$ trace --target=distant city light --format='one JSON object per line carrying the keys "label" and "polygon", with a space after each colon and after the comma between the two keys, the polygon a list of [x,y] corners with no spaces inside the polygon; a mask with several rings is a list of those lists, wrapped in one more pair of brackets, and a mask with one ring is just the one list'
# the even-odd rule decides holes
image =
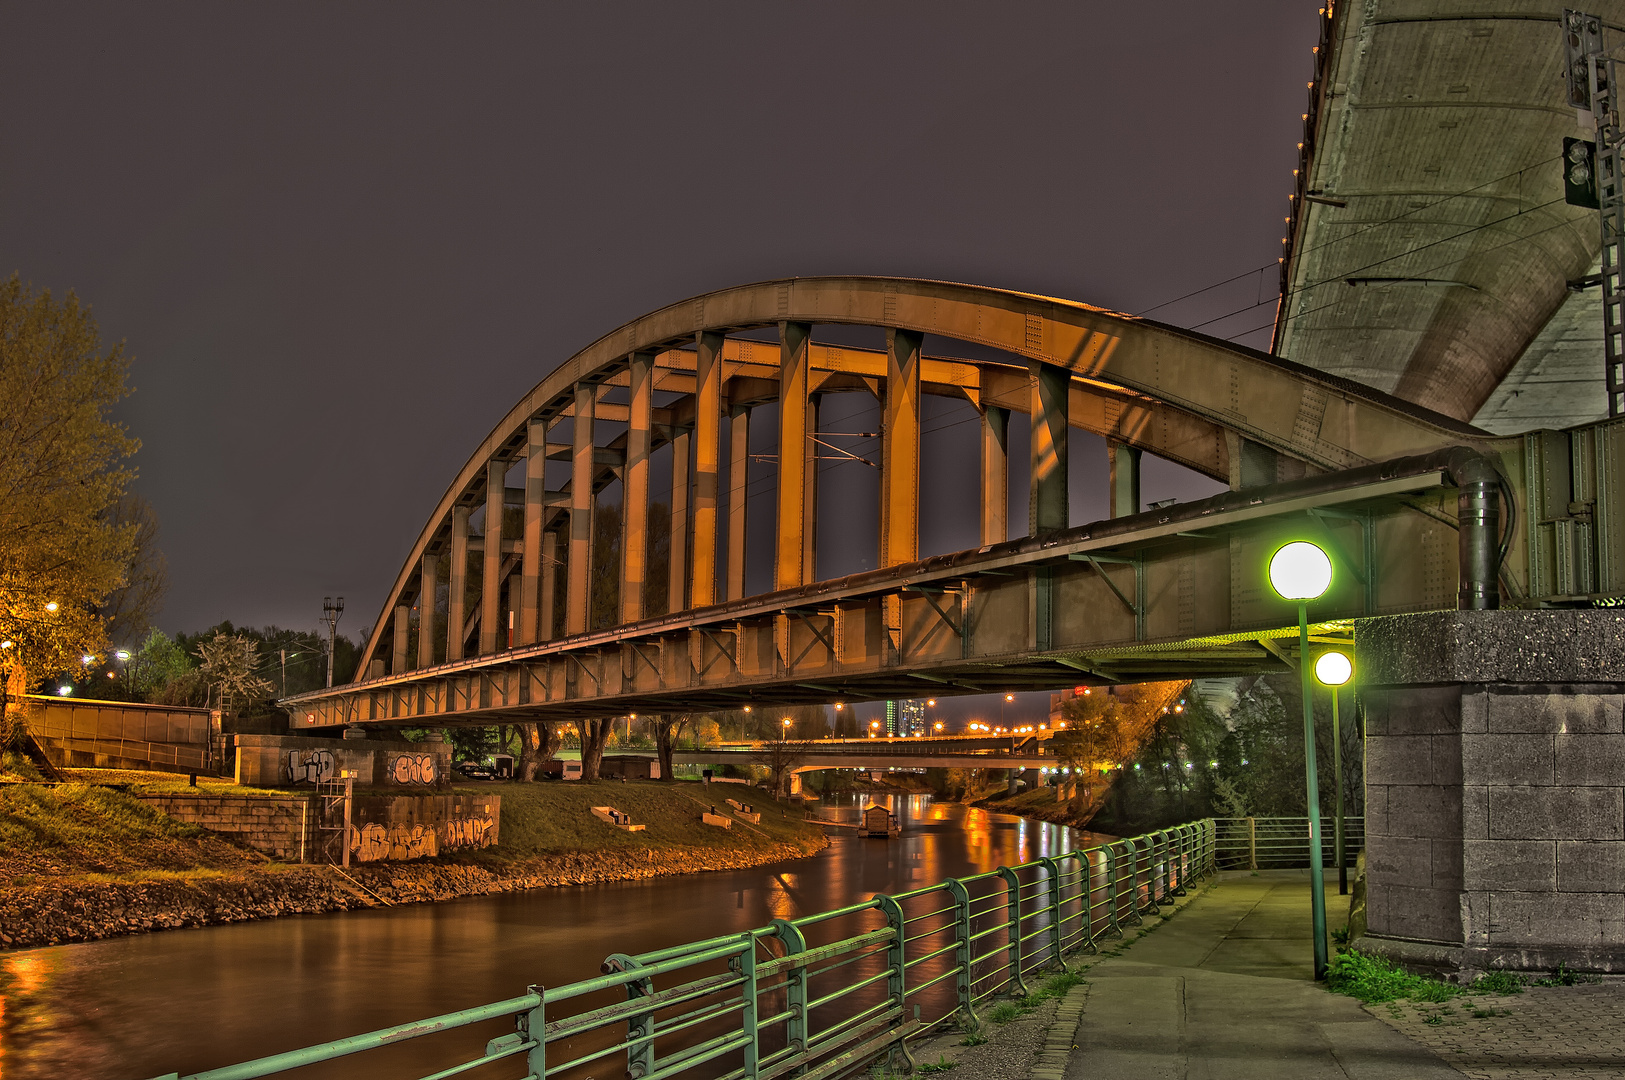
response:
{"label": "distant city light", "polygon": [[69,696],[72,691],[72,686],[62,686],[58,688],[58,696]]}
{"label": "distant city light", "polygon": [[126,661],[130,659],[130,653],[125,650],[118,650],[115,654],[116,658],[121,661]]}
{"label": "distant city light", "polygon": [[57,602],[52,601],[45,604],[45,609],[47,612],[54,613],[58,610],[59,606]]}

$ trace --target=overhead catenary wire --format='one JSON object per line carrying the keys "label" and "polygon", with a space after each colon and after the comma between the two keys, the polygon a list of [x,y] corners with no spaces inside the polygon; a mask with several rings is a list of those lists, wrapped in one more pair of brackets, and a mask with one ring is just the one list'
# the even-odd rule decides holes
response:
{"label": "overhead catenary wire", "polygon": [[[1560,160],[1562,155],[1554,155],[1466,189],[1444,196],[1424,205],[1409,208],[1403,213],[1378,221],[1369,223],[1359,230],[1335,237],[1294,253],[1294,257],[1302,257],[1342,242],[1360,237],[1373,230],[1397,223],[1414,214],[1422,213],[1456,199],[1466,197],[1484,188]],[[1231,277],[1133,313],[1142,316],[1262,272],[1278,268],[1280,264],[1278,260],[1237,274]],[[1373,194],[1365,197],[1376,198],[1385,196]]]}
{"label": "overhead catenary wire", "polygon": [[[1472,255],[1481,255],[1489,251],[1495,251],[1515,244],[1527,242],[1546,233],[1570,226],[1573,222],[1561,221],[1547,227],[1528,234],[1512,238],[1482,251],[1476,251]],[[1342,300],[1336,300],[1292,314],[1288,319],[1297,319],[1338,304]],[[1273,317],[1270,321],[1230,336],[1224,339],[1231,341],[1274,325]],[[1445,261],[1417,272],[1430,273],[1463,262],[1465,257]]]}

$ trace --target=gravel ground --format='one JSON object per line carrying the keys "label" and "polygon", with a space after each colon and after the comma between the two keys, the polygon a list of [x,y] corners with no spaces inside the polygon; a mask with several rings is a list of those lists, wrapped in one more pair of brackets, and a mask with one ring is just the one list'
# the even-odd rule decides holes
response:
{"label": "gravel ground", "polygon": [[[1026,1080],[1060,1004],[1059,1000],[1051,999],[1021,1017],[1003,1025],[985,1020],[991,1006],[978,1009],[984,1020],[983,1033],[988,1041],[974,1046],[964,1046],[964,1033],[952,1030],[909,1044],[916,1066],[935,1065],[945,1061],[953,1064],[952,1075],[956,1080]],[[889,1076],[883,1067],[875,1067],[870,1074],[874,1079]]]}

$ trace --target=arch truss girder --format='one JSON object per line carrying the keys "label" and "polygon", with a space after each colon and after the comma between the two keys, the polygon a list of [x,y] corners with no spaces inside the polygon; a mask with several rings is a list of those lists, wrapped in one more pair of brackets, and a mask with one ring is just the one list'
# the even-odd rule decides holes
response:
{"label": "arch truss girder", "polygon": [[[1004,434],[1010,413],[1027,413],[1034,429],[1030,535],[1066,527],[1064,432],[1075,426],[1240,485],[1482,441],[1483,434],[1368,390],[1195,334],[1076,303],[995,289],[906,279],[809,278],[742,286],[669,306],[617,329],[568,360],[521,400],[478,449],[440,502],[399,575],[362,657],[368,677],[508,647],[500,623],[505,601],[517,646],[587,629],[592,497],[617,478],[632,477],[626,536],[645,537],[647,507],[647,459],[656,450],[673,443],[671,611],[741,598],[744,543],[729,543],[729,566],[715,567],[718,536],[744,537],[744,508],[732,499],[723,519],[718,493],[745,464],[742,436],[751,407],[778,400],[782,438],[810,447],[819,394],[864,389],[886,402],[881,550],[885,564],[908,563],[918,550],[919,395],[936,393],[965,399],[983,413],[983,543],[1005,538]],[[812,522],[816,514],[814,470],[783,470],[799,490],[780,493],[776,583],[789,589],[815,578]],[[464,611],[465,553],[485,545],[468,531],[481,506],[523,507],[525,530],[491,545],[515,557],[498,565],[487,559],[480,602]],[[453,599],[443,643],[433,640],[435,619],[418,614],[417,657],[408,656],[413,611],[437,582],[429,561],[451,552]],[[884,327],[886,352],[813,343],[806,335],[819,322]],[[971,361],[922,355],[926,334],[958,339],[1012,354],[1014,362]],[[623,577],[621,622],[641,619],[646,567],[627,564]],[[627,428],[605,447],[578,433],[571,443],[549,442],[545,433],[562,420],[589,434],[599,420]],[[563,625],[552,626],[553,567],[570,565]],[[570,460],[573,478],[556,490],[546,490],[544,460]],[[1301,464],[1296,472],[1247,472],[1258,452]],[[724,335],[775,327],[788,347]],[[502,474],[534,456],[523,490],[506,487]],[[734,460],[718,460],[722,425],[733,427]],[[684,395],[657,408],[653,393]]]}
{"label": "arch truss girder", "polygon": [[285,702],[297,725],[490,723],[736,707],[750,700],[760,704],[957,694],[1280,670],[1281,652],[1264,644],[1294,622],[1293,610],[1263,587],[1261,569],[1282,538],[1309,535],[1321,541],[1342,567],[1331,592],[1316,604],[1315,618],[1328,621],[1453,605],[1455,535],[1448,520],[1456,492],[1436,470],[1381,476],[1370,473],[1347,487],[1329,485],[1330,477],[1221,496],[1184,506],[801,587],[618,628],[308,694]]}

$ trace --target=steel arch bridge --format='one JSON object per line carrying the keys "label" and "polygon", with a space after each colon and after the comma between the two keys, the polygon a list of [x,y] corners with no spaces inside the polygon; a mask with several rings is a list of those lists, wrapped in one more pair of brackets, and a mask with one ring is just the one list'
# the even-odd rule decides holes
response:
{"label": "steel arch bridge", "polygon": [[[1521,438],[1502,439],[1360,385],[1202,335],[1076,302],[993,288],[911,279],[819,276],[726,289],[662,308],[612,331],[565,361],[507,413],[459,471],[418,536],[367,642],[356,682],[284,700],[295,727],[554,720],[777,703],[984,692],[1279,669],[1296,615],[1263,586],[1261,565],[1287,532],[1319,536],[1347,571],[1315,611],[1324,633],[1353,616],[1447,607],[1494,605],[1496,564],[1484,569],[1484,524],[1494,548],[1495,484],[1520,479]],[[822,512],[815,469],[819,398],[844,391],[872,394],[881,406],[879,570],[817,581],[814,523]],[[968,402],[979,413],[979,549],[920,559],[921,396],[944,395]],[[744,502],[718,496],[742,476],[751,409],[776,403],[779,443],[772,592],[745,596]],[[617,479],[623,485],[618,625],[590,629],[594,532],[595,497]],[[1103,435],[1109,446],[1113,519],[1075,526],[1067,517],[1068,429]],[[1225,482],[1232,491],[1203,501],[1137,514],[1140,454],[1151,453]],[[671,446],[669,594],[663,614],[646,611],[651,453]],[[1032,423],[1026,537],[1009,541],[1007,433],[1013,413]],[[816,343],[815,324],[850,324],[884,329],[883,352]],[[974,361],[925,355],[926,334],[997,350],[1006,360]],[[546,461],[569,461],[569,481],[549,489]],[[625,426],[606,446],[594,437],[599,423]],[[778,344],[729,335],[776,329]],[[730,461],[721,461],[722,427],[732,425]],[[1457,530],[1458,503],[1479,527]],[[1516,589],[1515,557],[1498,575]],[[566,422],[569,442],[549,439]]]}

